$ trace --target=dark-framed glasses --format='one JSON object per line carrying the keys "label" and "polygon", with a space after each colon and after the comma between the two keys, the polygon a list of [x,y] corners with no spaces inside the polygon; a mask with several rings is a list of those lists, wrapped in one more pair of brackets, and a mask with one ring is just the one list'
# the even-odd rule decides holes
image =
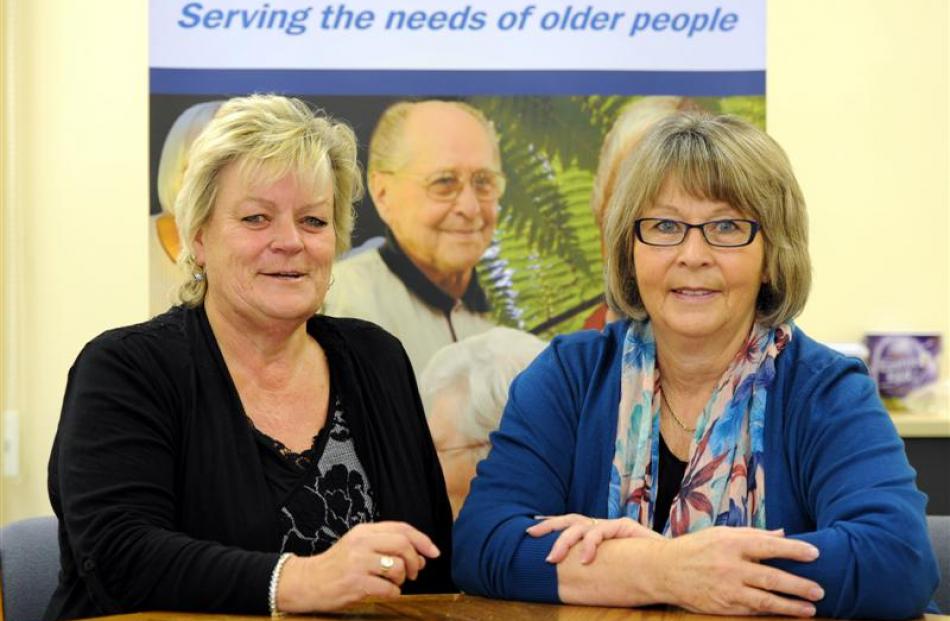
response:
{"label": "dark-framed glasses", "polygon": [[653,246],[677,246],[684,242],[689,231],[694,228],[699,229],[708,244],[715,247],[740,247],[748,245],[752,242],[760,228],[759,223],[746,219],[722,219],[696,224],[665,218],[640,218],[635,221],[635,232],[638,239],[645,244]]}
{"label": "dark-framed glasses", "polygon": [[477,200],[484,202],[495,201],[503,195],[506,185],[506,178],[501,172],[489,169],[481,169],[474,171],[467,175],[455,170],[447,169],[424,175],[398,171],[383,171],[389,174],[410,177],[421,181],[428,197],[433,200],[443,202],[450,202],[456,200],[463,190],[466,183],[470,183]]}

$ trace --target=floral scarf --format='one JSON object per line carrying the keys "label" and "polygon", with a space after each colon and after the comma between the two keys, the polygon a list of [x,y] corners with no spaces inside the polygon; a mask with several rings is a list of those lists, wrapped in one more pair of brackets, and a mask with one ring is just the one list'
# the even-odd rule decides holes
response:
{"label": "floral scarf", "polygon": [[[755,323],[747,340],[719,381],[697,422],[681,487],[671,506],[669,520],[663,531],[664,535],[673,537],[714,525],[765,527],[765,497],[763,457],[764,437],[764,417],[768,391],[775,376],[775,358],[791,339],[792,329],[787,323],[772,330]],[[659,454],[660,423],[659,370],[656,366],[656,346],[650,322],[631,321],[625,337],[622,358],[621,393],[614,459],[611,468],[608,498],[608,518],[628,517],[652,529]]]}

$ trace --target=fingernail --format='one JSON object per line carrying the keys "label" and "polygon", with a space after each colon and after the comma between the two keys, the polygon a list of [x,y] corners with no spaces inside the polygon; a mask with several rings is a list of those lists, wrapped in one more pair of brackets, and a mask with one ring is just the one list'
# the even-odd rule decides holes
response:
{"label": "fingernail", "polygon": [[809,554],[813,560],[818,558],[820,556],[820,552],[818,548],[814,546],[810,546],[809,550]]}
{"label": "fingernail", "polygon": [[816,610],[814,606],[807,605],[803,605],[800,609],[800,614],[803,616],[813,616],[816,614]]}
{"label": "fingernail", "polygon": [[552,561],[552,556],[550,553],[545,559],[546,562],[551,563]]}
{"label": "fingernail", "polygon": [[774,534],[784,535],[784,528],[779,528],[771,531],[770,532]]}
{"label": "fingernail", "polygon": [[825,595],[825,593],[823,589],[819,587],[815,587],[809,591],[809,598],[814,601],[817,601],[823,599]]}

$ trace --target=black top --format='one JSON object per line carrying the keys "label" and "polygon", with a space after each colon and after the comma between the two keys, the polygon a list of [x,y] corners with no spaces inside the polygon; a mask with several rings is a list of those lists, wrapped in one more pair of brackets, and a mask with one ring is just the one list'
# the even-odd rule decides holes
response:
{"label": "black top", "polygon": [[281,442],[254,428],[265,476],[276,500],[280,518],[281,543],[280,552],[289,552],[303,556],[318,554],[327,550],[355,525],[376,521],[375,503],[365,470],[358,458],[340,397],[334,391],[332,381],[327,420],[309,448],[299,453],[293,452]]}
{"label": "black top", "polygon": [[[70,370],[61,417],[49,464],[49,499],[60,521],[61,575],[45,619],[66,619],[157,609],[266,614],[269,580],[281,547],[281,527],[277,501],[265,475],[258,446],[203,309],[176,308],[145,323],[105,332],[85,347]],[[323,345],[339,378],[356,454],[365,470],[380,520],[404,520],[429,535],[442,552],[441,558],[429,562],[417,581],[405,584],[404,593],[452,591],[449,575],[451,544],[451,510],[408,358],[397,339],[367,321],[316,316],[307,322],[307,331]]]}
{"label": "black top", "polygon": [[653,530],[662,534],[668,520],[673,501],[680,490],[687,463],[678,459],[670,450],[662,434],[660,434],[659,445],[659,459],[657,495],[654,505]]}

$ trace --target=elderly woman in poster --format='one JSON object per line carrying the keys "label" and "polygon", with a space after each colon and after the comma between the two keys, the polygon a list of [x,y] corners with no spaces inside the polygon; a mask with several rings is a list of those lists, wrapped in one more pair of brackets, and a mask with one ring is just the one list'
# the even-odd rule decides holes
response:
{"label": "elderly woman in poster", "polygon": [[926,497],[917,490],[902,444],[863,364],[815,342],[791,322],[805,304],[811,280],[803,197],[783,150],[762,131],[736,118],[679,113],[660,122],[626,158],[606,219],[608,301],[623,318],[599,332],[587,331],[557,338],[515,382],[489,457],[482,462],[455,527],[454,578],[465,592],[506,598],[601,605],[634,606],[663,603],[712,614],[769,614],[857,618],[910,618],[923,613],[939,579],[924,516]]}
{"label": "elderly woman in poster", "polygon": [[164,312],[172,301],[180,283],[180,271],[176,263],[180,250],[180,240],[174,220],[174,205],[184,177],[191,145],[224,102],[220,100],[199,103],[191,106],[177,117],[166,135],[161,151],[155,183],[160,212],[149,217],[151,221],[149,238],[150,252],[149,256],[150,284],[149,308],[152,315]]}
{"label": "elderly woman in poster", "polygon": [[489,331],[446,346],[435,354],[419,377],[419,387],[433,439],[442,467],[453,515],[457,516],[469,491],[470,482],[475,475],[476,465],[488,454],[490,434],[496,430],[506,402],[511,381],[544,349],[545,342],[531,334],[507,327],[494,327]]}

